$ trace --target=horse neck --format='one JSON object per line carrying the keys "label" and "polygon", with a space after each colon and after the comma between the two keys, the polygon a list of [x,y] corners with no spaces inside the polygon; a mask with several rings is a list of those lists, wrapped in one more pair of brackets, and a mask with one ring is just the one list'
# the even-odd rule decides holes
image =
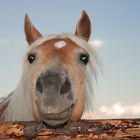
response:
{"label": "horse neck", "polygon": [[7,101],[9,102],[7,108],[5,110],[3,116],[4,114],[4,120],[7,121],[33,121],[34,119],[32,108],[32,100],[30,91],[31,87],[31,83],[28,75],[23,74],[23,75],[17,87],[14,91],[12,95],[9,97],[8,97]]}

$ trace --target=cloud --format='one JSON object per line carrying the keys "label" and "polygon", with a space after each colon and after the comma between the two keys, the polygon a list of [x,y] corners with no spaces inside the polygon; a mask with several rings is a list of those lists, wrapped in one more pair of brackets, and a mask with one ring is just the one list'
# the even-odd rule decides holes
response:
{"label": "cloud", "polygon": [[0,40],[0,46],[6,45],[10,42],[8,41],[10,40],[3,38],[1,39]]}
{"label": "cloud", "polygon": [[123,103],[119,102],[116,103],[111,106],[102,105],[99,109],[100,110],[94,113],[94,118],[109,118],[107,119],[112,118],[135,118],[133,117],[137,118],[140,117],[140,102],[137,103],[133,105],[124,105]]}
{"label": "cloud", "polygon": [[103,40],[97,39],[93,40],[95,39],[93,39],[89,41],[90,44],[96,47],[101,47],[106,44],[105,43]]}

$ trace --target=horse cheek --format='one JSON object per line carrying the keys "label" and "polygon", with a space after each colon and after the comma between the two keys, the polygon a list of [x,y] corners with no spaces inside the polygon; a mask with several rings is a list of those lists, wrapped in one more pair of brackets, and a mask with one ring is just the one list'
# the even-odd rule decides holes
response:
{"label": "horse cheek", "polygon": [[70,116],[70,118],[72,121],[76,121],[80,119],[82,116],[84,109],[84,95],[83,94],[79,96],[75,104],[72,109]]}
{"label": "horse cheek", "polygon": [[82,116],[84,109],[84,84],[83,80],[84,82],[84,77],[83,77],[79,80],[81,81],[80,83],[78,79],[77,84],[78,86],[79,84],[77,94],[77,98],[76,102],[73,107],[70,115],[70,119],[73,121],[75,121],[79,120]]}

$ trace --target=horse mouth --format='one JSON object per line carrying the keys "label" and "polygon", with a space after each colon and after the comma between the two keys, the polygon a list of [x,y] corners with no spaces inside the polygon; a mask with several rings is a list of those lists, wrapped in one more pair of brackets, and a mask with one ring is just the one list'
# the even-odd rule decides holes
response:
{"label": "horse mouth", "polygon": [[71,109],[71,107],[62,112],[58,114],[52,114],[54,113],[46,114],[41,114],[41,119],[45,124],[47,127],[54,128],[59,128],[64,126],[68,123]]}

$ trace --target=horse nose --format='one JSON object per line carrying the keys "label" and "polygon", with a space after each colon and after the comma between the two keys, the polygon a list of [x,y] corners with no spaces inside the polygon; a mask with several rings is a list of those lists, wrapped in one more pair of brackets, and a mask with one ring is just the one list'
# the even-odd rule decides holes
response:
{"label": "horse nose", "polygon": [[67,93],[69,93],[69,92],[71,89],[71,85],[69,80],[66,76],[65,78],[60,91],[60,94],[63,95]]}
{"label": "horse nose", "polygon": [[42,73],[41,76],[39,76],[38,80],[37,78],[36,86],[37,92],[38,90],[41,94],[43,91],[43,89],[44,91],[46,87],[52,87],[50,86],[56,87],[60,81],[61,79],[61,78],[60,74],[59,74],[55,72],[53,72],[47,71],[46,73]]}
{"label": "horse nose", "polygon": [[46,86],[57,85],[59,85],[57,84],[61,81],[62,77],[61,79],[61,74],[56,72],[52,72],[48,71],[45,75],[42,76],[43,81]]}
{"label": "horse nose", "polygon": [[58,72],[51,71],[47,71],[43,73],[42,73],[37,80],[36,84],[37,98],[39,100],[37,100],[40,111],[41,112],[44,114],[59,114],[66,111],[68,108],[72,108],[71,107],[74,102],[74,98],[72,89],[70,80],[69,79],[67,73],[65,73],[62,71],[56,71]]}
{"label": "horse nose", "polygon": [[37,80],[36,85],[36,89],[41,93],[46,89],[51,88],[54,92],[57,91],[57,93],[60,93],[60,95],[63,95],[70,92],[68,91],[71,91],[71,84],[69,79],[65,74],[51,71],[47,71],[44,75],[44,72]]}
{"label": "horse nose", "polygon": [[37,79],[36,86],[37,92],[38,90],[40,94],[41,93],[43,92],[43,88],[41,82],[42,84],[42,81],[40,77]]}

